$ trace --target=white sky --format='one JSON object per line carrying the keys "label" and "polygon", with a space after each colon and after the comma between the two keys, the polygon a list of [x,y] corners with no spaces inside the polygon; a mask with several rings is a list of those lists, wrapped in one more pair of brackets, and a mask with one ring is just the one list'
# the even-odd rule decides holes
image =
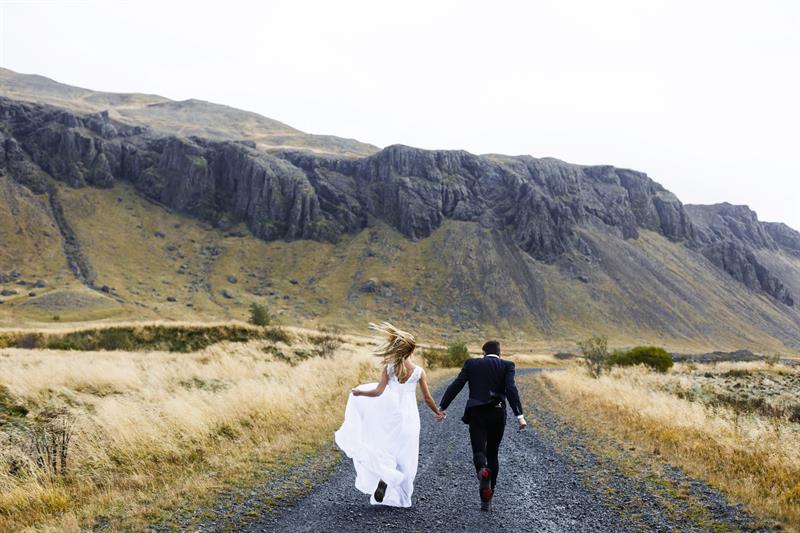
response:
{"label": "white sky", "polygon": [[309,132],[352,137],[381,146],[398,143],[421,147],[557,157],[574,163],[615,165],[644,171],[689,203],[733,202],[751,205],[763,220],[784,221],[800,231],[800,3],[794,0],[733,1],[683,0],[471,2],[441,1],[378,1],[168,2],[0,2],[0,65],[19,72],[41,74],[66,83],[99,90],[156,93],[175,99],[199,98],[254,111]]}

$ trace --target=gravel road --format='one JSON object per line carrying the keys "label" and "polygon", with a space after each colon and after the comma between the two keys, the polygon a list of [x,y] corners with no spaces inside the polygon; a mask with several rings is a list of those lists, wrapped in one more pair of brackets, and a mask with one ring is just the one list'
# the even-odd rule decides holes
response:
{"label": "gravel road", "polygon": [[[647,488],[639,481],[627,481],[624,476],[613,473],[613,487],[592,484],[582,472],[588,467],[599,464],[584,448],[578,456],[564,446],[563,439],[539,431],[518,432],[510,414],[501,452],[501,470],[492,513],[481,512],[471,460],[467,428],[459,419],[466,397],[465,389],[449,409],[450,418],[438,425],[426,406],[420,405],[421,423],[420,459],[412,509],[397,509],[369,505],[367,496],[356,491],[353,485],[355,474],[350,460],[341,461],[328,478],[319,483],[306,495],[277,513],[250,514],[246,522],[237,526],[247,531],[290,531],[294,532],[347,531],[423,531],[427,532],[534,531],[540,532],[593,531],[682,531],[703,529],[679,519],[673,519],[660,506],[658,498],[648,497]],[[728,530],[748,529],[749,518],[740,509],[728,506],[718,494],[704,487],[713,507],[717,508],[715,519],[721,518]],[[612,489],[616,499],[624,500],[628,497],[647,502],[645,520],[632,520],[625,507],[616,501],[609,504],[607,495]],[[518,379],[537,370],[519,369]],[[533,405],[536,398],[522,398],[528,406]],[[530,416],[548,415],[530,408]],[[441,387],[434,396],[438,399],[443,391]]]}

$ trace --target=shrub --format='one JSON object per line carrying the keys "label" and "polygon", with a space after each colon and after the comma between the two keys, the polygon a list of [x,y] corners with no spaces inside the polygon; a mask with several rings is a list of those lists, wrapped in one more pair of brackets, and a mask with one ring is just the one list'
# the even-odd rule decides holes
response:
{"label": "shrub", "polygon": [[27,349],[34,349],[43,347],[44,343],[44,340],[42,335],[38,333],[27,333],[29,334],[24,334],[18,337],[16,341],[16,346],[20,348]]}
{"label": "shrub", "polygon": [[577,355],[572,353],[566,352],[556,352],[553,357],[556,359],[561,360],[568,360],[573,359],[578,357]]}
{"label": "shrub", "polygon": [[290,333],[283,328],[279,327],[273,327],[266,330],[263,335],[265,338],[273,342],[282,342],[288,345],[292,344],[292,337]]}
{"label": "shrub", "polygon": [[673,362],[671,357],[663,348],[652,346],[639,346],[624,352],[616,352],[610,357],[608,361],[610,365],[623,366],[644,365],[659,372],[665,372],[673,366]]}
{"label": "shrub", "polygon": [[264,305],[253,302],[250,306],[250,315],[249,322],[254,325],[259,326],[266,326],[270,324],[271,318],[267,309]]}
{"label": "shrub", "polygon": [[444,350],[433,348],[427,348],[422,350],[421,355],[423,361],[426,367],[430,369],[438,368],[442,366],[442,362],[444,359]]}
{"label": "shrub", "polygon": [[606,366],[608,358],[607,343],[607,336],[595,336],[586,340],[577,342],[577,344],[582,353],[583,360],[588,372],[592,377],[597,378],[601,375]]}
{"label": "shrub", "polygon": [[321,357],[331,357],[335,352],[338,347],[342,345],[342,340],[338,337],[327,335],[323,336],[311,337],[310,341],[317,346],[317,351]]}
{"label": "shrub", "polygon": [[470,355],[466,344],[462,342],[455,342],[448,345],[446,360],[446,366],[451,367],[461,367],[470,357]]}
{"label": "shrub", "polygon": [[781,362],[781,359],[780,355],[776,354],[772,354],[765,357],[765,362],[769,367],[773,367],[777,364]]}
{"label": "shrub", "polygon": [[36,464],[52,476],[64,475],[67,469],[69,456],[69,451],[74,421],[71,415],[66,409],[60,408],[47,409],[37,414],[31,427],[31,447]]}
{"label": "shrub", "polygon": [[434,348],[429,348],[422,351],[422,358],[426,366],[431,369],[438,368],[455,368],[463,366],[464,362],[471,357],[466,344],[462,342],[455,342],[450,344],[446,350]]}

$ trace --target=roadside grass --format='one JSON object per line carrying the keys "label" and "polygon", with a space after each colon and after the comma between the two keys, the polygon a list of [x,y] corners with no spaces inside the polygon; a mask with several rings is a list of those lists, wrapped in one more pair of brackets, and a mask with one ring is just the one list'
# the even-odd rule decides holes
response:
{"label": "roadside grass", "polygon": [[509,355],[503,355],[503,358],[513,361],[516,367],[543,368],[564,368],[568,366],[576,364],[574,361],[570,360],[559,359],[551,355],[541,354],[519,354],[513,353]]}
{"label": "roadside grass", "polygon": [[[696,478],[704,480],[723,491],[731,500],[743,503],[758,518],[778,520],[787,531],[800,531],[800,426],[783,419],[739,412],[725,405],[710,405],[682,398],[664,388],[665,380],[676,378],[636,368],[616,369],[598,379],[590,378],[583,369],[571,368],[563,372],[543,373],[533,378],[540,381],[543,401],[557,414],[585,430],[648,450]],[[679,379],[690,379],[685,374]]]}
{"label": "roadside grass", "polygon": [[[322,447],[340,423],[346,396],[354,384],[375,379],[377,365],[366,343],[344,343],[333,349],[329,339],[311,339],[292,331],[292,348],[318,354],[289,364],[264,349],[269,346],[287,353],[290,348],[285,342],[266,339],[217,343],[187,354],[164,351],[68,351],[41,349],[7,348],[0,350],[0,377],[2,413],[0,420],[0,531],[19,531],[27,528],[75,531],[86,529],[141,530],[168,519],[177,508],[196,508],[211,501],[225,487],[247,485],[266,472],[277,472]],[[64,476],[50,475],[29,456],[25,436],[35,414],[55,406],[67,409],[74,420],[68,467]],[[322,355],[320,345],[327,344],[330,352]]]}

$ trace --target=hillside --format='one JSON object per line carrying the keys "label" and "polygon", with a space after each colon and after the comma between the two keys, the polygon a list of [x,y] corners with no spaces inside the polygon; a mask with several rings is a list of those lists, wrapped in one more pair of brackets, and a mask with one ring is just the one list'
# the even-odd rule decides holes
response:
{"label": "hillside", "polygon": [[[288,126],[229,108],[192,101],[178,103],[144,95],[105,95],[29,76],[23,87],[4,71],[0,102],[0,229],[5,246],[0,251],[0,290],[17,293],[0,296],[0,326],[29,321],[153,318],[188,319],[242,318],[251,301],[265,301],[282,320],[302,325],[360,328],[369,320],[385,316],[436,338],[497,333],[520,342],[567,343],[595,332],[608,333],[614,343],[652,342],[691,349],[745,347],[786,352],[800,350],[800,234],[784,225],[763,223],[745,206],[687,206],[644,173],[607,166],[584,166],[533,157],[479,156],[460,151],[427,151],[396,145],[358,158],[327,146],[325,154],[287,143],[274,150],[263,140],[295,135]],[[229,122],[212,119],[216,111],[229,117]],[[226,125],[220,133],[211,131],[216,123]]]}
{"label": "hillside", "polygon": [[176,101],[156,95],[133,93],[112,93],[95,91],[63,84],[42,76],[21,74],[0,67],[0,94],[23,101],[47,103],[81,113],[107,112],[111,118],[126,124],[143,124],[167,134],[186,136],[198,136],[216,140],[252,141],[262,150],[284,149],[307,150],[317,153],[328,153],[351,157],[368,155],[377,151],[377,147],[349,139],[328,135],[307,134],[280,122],[254,113],[196,99]]}

